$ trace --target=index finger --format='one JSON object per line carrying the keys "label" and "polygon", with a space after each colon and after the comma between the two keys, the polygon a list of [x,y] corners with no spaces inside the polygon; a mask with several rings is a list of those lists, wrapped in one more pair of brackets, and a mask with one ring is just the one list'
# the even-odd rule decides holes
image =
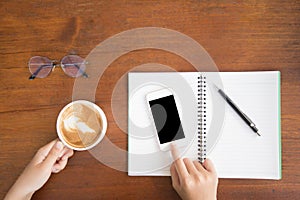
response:
{"label": "index finger", "polygon": [[183,163],[183,159],[179,157],[178,151],[175,145],[173,144],[171,144],[171,150],[172,156],[174,160],[175,167],[180,180],[180,181],[184,178],[188,176],[189,174],[184,162]]}
{"label": "index finger", "polygon": [[178,150],[175,144],[171,143],[171,151],[172,157],[174,161],[178,159],[179,157],[180,159],[179,154]]}

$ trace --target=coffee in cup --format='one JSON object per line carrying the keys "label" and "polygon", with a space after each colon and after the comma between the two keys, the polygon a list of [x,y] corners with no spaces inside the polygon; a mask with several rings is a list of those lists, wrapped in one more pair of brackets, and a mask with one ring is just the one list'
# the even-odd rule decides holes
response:
{"label": "coffee in cup", "polygon": [[91,148],[97,145],[101,141],[105,134],[107,127],[107,121],[104,113],[100,107],[93,103],[85,100],[79,100],[70,103],[63,108],[60,113],[58,117],[56,126],[58,135],[61,141],[67,146],[75,150],[86,150]]}

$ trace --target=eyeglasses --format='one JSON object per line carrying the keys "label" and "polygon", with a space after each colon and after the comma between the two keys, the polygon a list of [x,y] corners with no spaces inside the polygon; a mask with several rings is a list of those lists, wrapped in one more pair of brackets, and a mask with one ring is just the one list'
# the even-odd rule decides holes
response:
{"label": "eyeglasses", "polygon": [[56,66],[60,66],[63,69],[64,73],[71,77],[75,78],[81,76],[87,78],[88,76],[85,72],[86,67],[86,63],[82,57],[75,55],[67,55],[61,59],[60,64],[58,61],[54,60],[50,60],[50,59],[46,57],[38,56],[31,57],[28,63],[29,70],[32,75],[28,79],[32,80],[36,78],[44,78],[49,75],[50,72],[54,70]]}

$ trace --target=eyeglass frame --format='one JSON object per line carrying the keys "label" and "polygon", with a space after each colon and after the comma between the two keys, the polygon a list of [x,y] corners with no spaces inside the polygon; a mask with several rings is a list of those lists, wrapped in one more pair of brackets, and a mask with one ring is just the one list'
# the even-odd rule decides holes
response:
{"label": "eyeglass frame", "polygon": [[[62,61],[64,57],[68,56],[70,55],[65,55],[60,61],[56,60],[51,60],[47,57],[44,57],[50,60],[51,62],[51,71],[54,71],[55,67],[59,66],[63,69],[65,66],[69,65],[67,64],[62,64],[61,61]],[[50,66],[50,65],[40,65],[37,70],[33,73],[32,74],[29,78],[29,80],[34,80],[40,71],[45,67]],[[87,73],[86,72],[81,70],[81,68],[75,63],[71,63],[73,64],[69,64],[70,65],[74,65],[77,68],[79,72],[81,72],[83,77],[86,78],[88,78],[89,77]],[[29,61],[34,57],[42,57],[44,56],[32,56]],[[85,61],[81,63],[80,62],[80,66],[81,64],[85,64],[89,63]],[[29,62],[28,61],[28,66],[29,64]],[[82,58],[79,56],[78,56],[78,57]],[[50,73],[49,71],[48,75]],[[66,73],[65,70],[64,72]],[[30,67],[29,68],[30,70]],[[30,71],[31,73],[31,70]]]}

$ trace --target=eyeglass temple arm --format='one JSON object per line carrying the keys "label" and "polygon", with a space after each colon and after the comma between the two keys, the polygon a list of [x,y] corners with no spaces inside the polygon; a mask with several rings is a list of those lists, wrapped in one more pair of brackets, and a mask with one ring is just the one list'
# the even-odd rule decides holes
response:
{"label": "eyeglass temple arm", "polygon": [[[49,64],[47,65],[41,65],[29,78],[29,80],[31,80],[35,79],[38,74],[44,67],[48,67],[49,66],[53,67],[53,65],[49,65]],[[85,78],[88,78],[88,76],[79,66],[75,64],[74,66],[81,72],[79,73],[82,73]]]}
{"label": "eyeglass temple arm", "polygon": [[73,65],[80,71],[78,72],[81,72],[84,77],[87,78],[89,77],[88,74],[87,74],[76,64]]}
{"label": "eyeglass temple arm", "polygon": [[46,64],[48,65],[42,65],[29,77],[29,81],[30,80],[36,79],[35,78],[41,70],[45,67],[49,66],[53,67],[53,65]]}

